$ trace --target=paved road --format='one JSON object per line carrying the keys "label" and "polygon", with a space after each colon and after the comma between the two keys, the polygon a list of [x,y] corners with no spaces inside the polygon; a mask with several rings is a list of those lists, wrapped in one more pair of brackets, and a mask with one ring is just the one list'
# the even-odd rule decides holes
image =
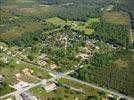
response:
{"label": "paved road", "polygon": [[[100,87],[96,85],[82,81],[72,77],[68,76],[65,76],[73,72],[75,71],[73,70],[72,70],[68,72],[61,74],[63,73],[54,72],[44,68],[41,68],[41,66],[35,65],[32,64],[24,61],[18,60],[20,59],[12,58],[20,61],[23,63],[31,64],[31,65],[46,71],[50,73],[55,75],[55,77],[47,80],[45,79],[41,81],[38,83],[29,85],[27,88],[21,89],[16,91],[0,97],[0,99],[10,96],[14,95],[19,94],[30,89],[31,88],[35,87],[44,83],[45,82],[55,81],[55,80],[63,77],[64,78],[65,78],[78,82],[89,86],[102,91],[110,93],[114,95],[121,96],[119,97],[124,97],[129,100],[134,100],[133,98],[126,96],[120,93],[116,92],[115,91],[106,89],[107,88]],[[1,55],[8,57],[10,57],[5,54],[1,54],[0,52],[0,56]]]}
{"label": "paved road", "polygon": [[132,45],[132,48],[134,44],[133,35],[132,29],[130,29],[130,45]]}

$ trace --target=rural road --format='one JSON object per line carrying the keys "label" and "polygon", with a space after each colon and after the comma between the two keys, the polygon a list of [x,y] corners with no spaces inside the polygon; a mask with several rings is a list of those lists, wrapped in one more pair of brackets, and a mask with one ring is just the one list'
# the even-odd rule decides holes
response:
{"label": "rural road", "polygon": [[105,92],[110,93],[117,96],[122,97],[124,97],[129,100],[134,100],[134,98],[126,96],[126,95],[116,92],[115,91],[106,89],[107,88],[100,87],[91,83],[88,83],[84,81],[82,81],[78,79],[72,77],[66,76],[64,76],[64,78],[72,80],[82,84],[84,84],[94,88]]}
{"label": "rural road", "polygon": [[32,88],[40,85],[44,83],[45,80],[46,82],[55,81],[57,79],[62,78],[66,78],[77,82],[80,83],[87,85],[94,88],[102,91],[107,92],[120,97],[124,97],[129,100],[134,100],[134,99],[130,97],[120,93],[116,92],[115,91],[106,89],[107,88],[100,87],[91,83],[88,83],[72,77],[68,76],[67,75],[75,71],[76,70],[72,70],[65,73],[60,73],[51,71],[47,69],[41,68],[41,66],[36,65],[23,61],[20,60],[12,57],[9,57],[8,55],[0,53],[0,55],[14,59],[21,61],[21,62],[33,65],[35,67],[39,68],[48,72],[49,73],[54,75],[56,77],[51,78],[46,80],[47,79],[44,79],[37,83],[33,84],[31,84],[27,87],[23,89],[19,90],[16,91],[0,97],[0,100],[3,98],[14,95],[21,93],[25,91],[27,91]]}
{"label": "rural road", "polygon": [[131,28],[130,31],[130,46],[131,44],[133,49],[134,47],[134,43],[133,36],[133,32]]}

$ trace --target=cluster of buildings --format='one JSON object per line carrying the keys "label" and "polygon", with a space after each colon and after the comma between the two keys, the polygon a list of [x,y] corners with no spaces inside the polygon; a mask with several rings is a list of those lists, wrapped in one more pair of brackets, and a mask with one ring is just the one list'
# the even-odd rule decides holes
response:
{"label": "cluster of buildings", "polygon": [[1,52],[3,52],[10,56],[15,57],[27,58],[26,57],[26,56],[21,53],[23,52],[19,51],[19,48],[18,47],[14,47],[10,48],[4,43],[0,42],[0,48]]}
{"label": "cluster of buildings", "polygon": [[47,64],[46,60],[48,59],[46,54],[41,54],[37,59],[37,64],[39,64],[41,66],[45,66]]}
{"label": "cluster of buildings", "polygon": [[47,61],[48,58],[46,54],[42,54],[38,57],[37,58],[37,64],[40,64],[38,65],[43,66],[48,65],[50,69],[51,67],[52,70],[57,68],[57,65],[53,63],[52,64],[48,64]]}
{"label": "cluster of buildings", "polygon": [[22,69],[21,73],[16,73],[15,76],[17,79],[22,78],[20,77],[24,74],[25,75],[31,76],[34,72],[34,70],[27,68],[23,68],[25,69]]}
{"label": "cluster of buildings", "polygon": [[7,51],[8,47],[7,49],[7,45],[1,42],[0,43],[0,50],[5,51]]}
{"label": "cluster of buildings", "polygon": [[91,56],[92,58],[93,52],[94,48],[95,49],[99,50],[100,48],[99,47],[94,45],[95,42],[96,44],[97,40],[89,40],[85,42],[87,43],[86,44],[85,47],[84,47],[80,49],[80,53],[75,57],[79,59],[82,61],[84,61],[90,58]]}

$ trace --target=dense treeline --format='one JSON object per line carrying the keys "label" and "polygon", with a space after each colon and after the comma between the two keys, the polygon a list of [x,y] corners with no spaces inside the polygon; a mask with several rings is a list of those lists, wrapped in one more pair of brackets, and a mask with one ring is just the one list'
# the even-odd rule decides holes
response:
{"label": "dense treeline", "polygon": [[6,41],[5,39],[5,42],[10,46],[17,46],[15,45],[19,46],[23,46],[21,47],[26,46],[30,46],[36,43],[41,42],[42,38],[42,34],[39,32],[31,32],[29,33],[25,33],[20,36],[20,37],[10,40]]}
{"label": "dense treeline", "polygon": [[97,53],[92,57],[91,61],[90,61],[93,66],[99,67],[108,65],[111,61],[112,60],[116,59],[116,57],[115,53],[111,52],[107,52],[98,54]]}
{"label": "dense treeline", "polygon": [[[90,63],[90,60],[87,64],[87,66],[82,69],[75,72],[74,76],[82,80],[89,82],[93,82],[105,87],[117,90],[118,91],[127,95],[129,95],[134,96],[134,86],[133,88],[134,82],[133,78],[134,76],[134,66],[133,68],[134,63],[133,52],[131,52],[124,50],[119,50],[115,52],[114,51],[114,55],[110,54],[105,54],[105,57],[103,54],[99,56],[96,55],[92,60]],[[117,62],[118,59],[121,59],[122,62],[126,63],[126,67],[122,67],[125,65],[121,65],[121,63],[119,61]],[[91,67],[92,65],[92,64],[96,67]],[[108,59],[111,58],[111,55],[113,59]]]}
{"label": "dense treeline", "polygon": [[118,25],[109,23],[103,21],[101,22],[96,24],[96,23],[92,25],[92,28],[95,29],[95,33],[93,34],[93,38],[95,38],[99,40],[101,40],[105,42],[107,42],[116,46],[117,45],[118,45],[122,46],[127,47],[129,42],[129,32],[130,32],[129,28],[130,30],[129,26],[122,25]]}
{"label": "dense treeline", "polygon": [[64,19],[77,20],[85,21],[87,18],[92,17],[99,17],[101,16],[101,12],[100,8],[110,3],[110,1],[108,0],[99,0],[99,2],[92,0],[39,0],[40,3],[43,4],[41,3],[47,4],[51,4],[60,6],[60,9],[56,11],[51,13],[50,15],[58,16],[59,17]]}

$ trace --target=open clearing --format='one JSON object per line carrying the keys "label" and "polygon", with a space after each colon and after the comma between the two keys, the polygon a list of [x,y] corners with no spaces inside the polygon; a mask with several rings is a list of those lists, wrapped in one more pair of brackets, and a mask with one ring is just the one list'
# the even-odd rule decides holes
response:
{"label": "open clearing", "polygon": [[18,26],[12,28],[8,31],[5,33],[0,34],[0,39],[3,40],[7,40],[16,38],[20,36],[21,36],[21,34],[28,32],[33,32],[39,30],[41,30],[43,27],[40,22],[34,21],[32,22],[22,24],[19,28]]}
{"label": "open clearing", "polygon": [[89,96],[98,95],[98,91],[95,89],[83,84],[70,80],[68,79],[62,78],[58,80],[59,83],[67,85],[71,87],[77,88],[78,89],[82,89],[86,94],[87,95]]}
{"label": "open clearing", "polygon": [[91,24],[100,22],[100,19],[98,18],[90,18],[87,20],[87,24]]}
{"label": "open clearing", "polygon": [[92,18],[88,19],[88,21],[87,22],[77,21],[72,21],[70,20],[66,21],[62,19],[57,17],[52,17],[54,18],[50,18],[46,20],[48,23],[51,23],[55,25],[64,26],[66,25],[71,26],[71,27],[73,30],[83,32],[87,35],[91,35],[94,31],[94,29],[92,29],[88,26],[94,23],[99,22],[99,19],[97,18]]}
{"label": "open clearing", "polygon": [[108,22],[116,24],[129,25],[129,18],[127,14],[120,12],[115,11],[111,11],[109,12],[104,12],[103,14],[103,18]]}
{"label": "open clearing", "polygon": [[46,21],[55,25],[66,25],[66,21],[61,19],[57,17],[52,17],[54,18],[50,18],[46,20]]}
{"label": "open clearing", "polygon": [[87,35],[91,35],[94,31],[94,29],[92,29],[84,25],[78,25],[78,26],[71,28],[77,31],[83,32]]}
{"label": "open clearing", "polygon": [[116,66],[118,66],[122,68],[124,68],[128,67],[128,62],[120,58],[114,62],[118,65]]}

